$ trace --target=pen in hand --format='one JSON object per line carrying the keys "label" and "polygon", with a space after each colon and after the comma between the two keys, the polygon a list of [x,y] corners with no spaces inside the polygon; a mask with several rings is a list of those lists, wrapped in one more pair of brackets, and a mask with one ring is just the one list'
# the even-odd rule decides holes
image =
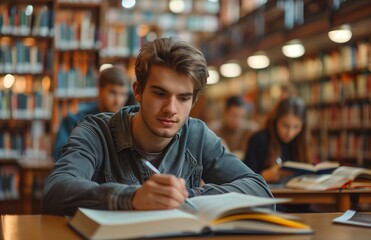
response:
{"label": "pen in hand", "polygon": [[276,164],[280,166],[283,164],[281,163],[283,163],[281,158],[279,157],[277,158],[276,159]]}
{"label": "pen in hand", "polygon": [[[151,171],[155,174],[161,174],[159,170],[152,165],[149,161],[145,160],[144,161],[144,165]],[[192,202],[187,199],[185,199],[185,203],[194,210],[197,210],[197,208]]]}

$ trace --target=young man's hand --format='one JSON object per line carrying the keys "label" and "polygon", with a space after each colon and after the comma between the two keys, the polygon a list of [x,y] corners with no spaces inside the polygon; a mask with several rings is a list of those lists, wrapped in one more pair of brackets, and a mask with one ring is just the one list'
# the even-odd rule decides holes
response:
{"label": "young man's hand", "polygon": [[155,174],[144,183],[134,194],[132,201],[132,207],[136,210],[144,210],[167,209],[172,209],[180,207],[188,196],[188,192],[185,186],[185,180],[181,178],[178,178],[173,175],[165,174]]}

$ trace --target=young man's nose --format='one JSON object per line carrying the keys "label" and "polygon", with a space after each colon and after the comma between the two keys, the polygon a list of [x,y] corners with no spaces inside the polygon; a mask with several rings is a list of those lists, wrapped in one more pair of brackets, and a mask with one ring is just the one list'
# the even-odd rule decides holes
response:
{"label": "young man's nose", "polygon": [[165,112],[175,114],[177,110],[175,109],[177,109],[176,105],[177,103],[177,99],[174,97],[169,97],[166,102],[164,108],[164,110]]}

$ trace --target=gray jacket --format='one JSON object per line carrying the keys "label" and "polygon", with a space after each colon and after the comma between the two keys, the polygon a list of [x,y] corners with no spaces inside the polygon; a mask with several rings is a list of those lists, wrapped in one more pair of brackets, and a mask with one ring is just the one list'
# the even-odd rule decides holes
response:
{"label": "gray jacket", "polygon": [[[62,154],[56,163],[47,181],[43,192],[42,203],[43,212],[50,214],[69,215],[74,213],[78,207],[83,207],[99,209],[125,210],[132,209],[131,200],[133,194],[140,185],[150,177],[151,173],[143,165],[143,156],[134,148],[131,130],[131,116],[139,110],[137,106],[123,107],[119,112],[113,114],[103,113],[95,115],[89,115],[82,119],[72,132],[68,141],[62,150]],[[184,125],[174,137],[168,147],[159,167],[159,172],[171,174],[185,179],[190,196],[218,194],[230,192],[237,192],[266,197],[272,197],[266,183],[260,175],[256,174],[237,158],[226,150],[217,136],[200,120],[189,118]],[[201,178],[206,184],[200,187]]]}

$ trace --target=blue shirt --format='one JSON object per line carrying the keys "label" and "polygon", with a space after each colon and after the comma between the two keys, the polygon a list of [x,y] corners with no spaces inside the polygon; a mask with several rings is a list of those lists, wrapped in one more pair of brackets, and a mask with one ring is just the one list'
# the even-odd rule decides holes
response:
{"label": "blue shirt", "polygon": [[74,114],[69,114],[64,118],[62,120],[56,138],[56,140],[53,151],[53,158],[55,162],[60,156],[61,150],[63,146],[67,141],[70,134],[76,123],[80,120],[85,116],[89,114],[95,114],[99,113],[98,106],[97,102],[90,104],[86,104],[79,106],[80,111],[78,113]]}

